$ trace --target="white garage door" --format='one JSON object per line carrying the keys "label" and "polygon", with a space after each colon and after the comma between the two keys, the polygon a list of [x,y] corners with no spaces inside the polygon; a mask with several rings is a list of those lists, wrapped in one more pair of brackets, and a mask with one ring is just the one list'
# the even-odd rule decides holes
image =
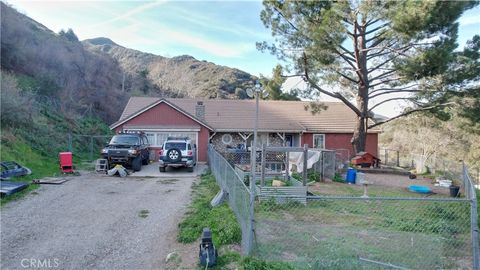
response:
{"label": "white garage door", "polygon": [[145,132],[148,138],[150,145],[158,147],[163,146],[163,142],[169,137],[189,137],[196,145],[197,141],[197,132],[177,132],[173,131],[165,132],[152,132],[149,131]]}

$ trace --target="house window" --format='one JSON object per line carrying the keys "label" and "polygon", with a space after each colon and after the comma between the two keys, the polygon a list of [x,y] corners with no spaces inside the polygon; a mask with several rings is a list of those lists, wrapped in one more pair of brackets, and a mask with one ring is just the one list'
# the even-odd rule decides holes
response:
{"label": "house window", "polygon": [[233,139],[231,135],[229,134],[224,134],[222,137],[222,142],[226,145],[228,145],[232,143]]}
{"label": "house window", "polygon": [[325,147],[325,134],[314,134],[313,137],[313,147],[316,148],[324,149]]}

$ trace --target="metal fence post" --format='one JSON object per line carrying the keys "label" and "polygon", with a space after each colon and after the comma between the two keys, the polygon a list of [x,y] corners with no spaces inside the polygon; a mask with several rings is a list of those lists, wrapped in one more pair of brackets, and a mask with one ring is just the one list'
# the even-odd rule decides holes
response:
{"label": "metal fence post", "polygon": [[321,151],[321,180],[322,182],[326,180],[324,180],[325,172],[324,172],[325,170],[325,161],[324,163],[325,157],[325,152],[323,151]]}
{"label": "metal fence post", "polygon": [[260,186],[263,187],[264,187],[265,183],[265,176],[266,158],[266,144],[262,144],[261,161],[261,173]]}
{"label": "metal fence post", "polygon": [[[468,192],[468,199],[470,199],[471,219],[471,238],[472,242],[473,262],[473,270],[480,270],[480,252],[478,230],[479,230],[478,226],[477,201],[474,184],[469,174],[464,162],[462,165],[462,174],[464,179],[464,183],[466,184],[465,188],[469,190]],[[467,187],[468,184],[468,189]]]}
{"label": "metal fence post", "polygon": [[93,147],[94,149],[93,144],[93,136],[90,136],[90,150],[89,157],[89,161],[93,161]]}
{"label": "metal fence post", "polygon": [[303,186],[306,186],[307,184],[307,175],[308,157],[308,144],[304,144],[303,155],[304,159],[303,160]]}
{"label": "metal fence post", "polygon": [[478,227],[477,201],[475,198],[471,200],[471,226],[472,238],[473,260],[473,269],[476,270],[480,270],[480,256],[479,239],[478,232],[479,228]]}

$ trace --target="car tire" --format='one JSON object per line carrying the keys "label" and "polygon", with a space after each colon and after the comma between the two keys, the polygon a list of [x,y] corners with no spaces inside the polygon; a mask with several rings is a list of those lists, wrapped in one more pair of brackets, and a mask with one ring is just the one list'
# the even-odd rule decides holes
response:
{"label": "car tire", "polygon": [[159,171],[161,172],[165,172],[166,171],[166,167],[159,167]]}
{"label": "car tire", "polygon": [[133,171],[140,171],[141,169],[142,164],[142,160],[140,156],[139,156],[134,159],[133,159],[132,163],[132,167]]}
{"label": "car tire", "polygon": [[142,165],[148,165],[149,163],[149,158],[148,157],[144,159],[142,159]]}
{"label": "car tire", "polygon": [[181,152],[180,150],[176,148],[171,148],[173,149],[169,149],[166,154],[167,159],[171,162],[176,162],[181,160],[182,156]]}
{"label": "car tire", "polygon": [[189,172],[194,172],[194,167],[188,167],[187,170]]}

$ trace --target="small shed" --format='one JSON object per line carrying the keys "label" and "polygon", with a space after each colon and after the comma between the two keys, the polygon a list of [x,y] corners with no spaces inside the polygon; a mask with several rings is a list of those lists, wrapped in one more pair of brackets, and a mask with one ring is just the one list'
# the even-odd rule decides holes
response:
{"label": "small shed", "polygon": [[359,152],[351,161],[353,165],[359,165],[362,167],[378,167],[380,162],[380,159],[371,154],[367,152]]}

